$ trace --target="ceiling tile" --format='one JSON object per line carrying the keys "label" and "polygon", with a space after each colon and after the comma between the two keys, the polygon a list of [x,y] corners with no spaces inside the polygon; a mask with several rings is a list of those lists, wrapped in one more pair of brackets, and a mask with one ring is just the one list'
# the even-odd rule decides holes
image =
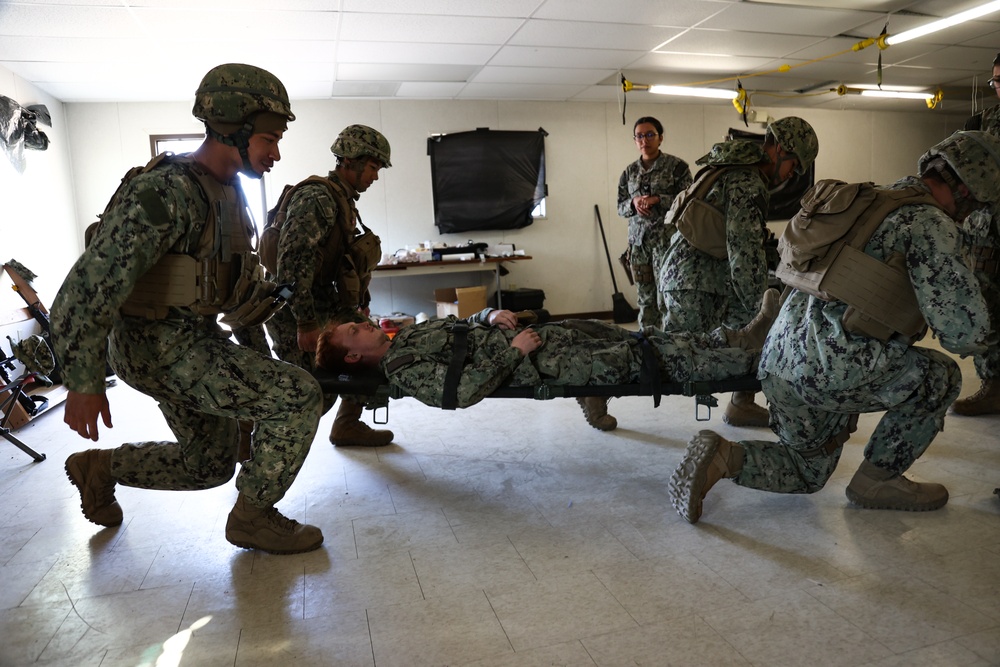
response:
{"label": "ceiling tile", "polygon": [[369,13],[361,14],[348,13],[343,15],[341,34],[348,37],[364,36],[366,40],[377,42],[406,42],[460,44],[504,44],[523,23],[520,19],[508,18],[487,18],[463,16],[431,16],[411,14],[391,15]]}
{"label": "ceiling tile", "polygon": [[644,56],[646,51],[529,46],[504,46],[499,49],[488,64],[502,66],[535,66],[539,65],[570,68],[620,68]]}
{"label": "ceiling tile", "polygon": [[822,38],[810,36],[796,36],[772,33],[698,29],[693,29],[682,34],[656,49],[656,52],[699,54],[717,54],[764,57],[780,57],[820,42]]}
{"label": "ceiling tile", "polygon": [[612,2],[605,0],[546,0],[532,16],[537,19],[551,19],[560,20],[571,16],[574,20],[610,24],[622,23],[644,25],[675,26],[684,27],[694,25],[711,17],[726,7],[728,3],[715,1],[693,0],[672,0],[668,2],[651,2],[647,0],[616,0]]}
{"label": "ceiling tile", "polygon": [[456,97],[466,84],[462,83],[415,82],[405,82],[399,86],[395,96],[402,98],[425,99],[448,99]]}
{"label": "ceiling tile", "polygon": [[479,69],[475,66],[455,65],[423,65],[394,63],[396,64],[370,64],[344,63],[337,66],[337,81],[397,81],[465,82]]}
{"label": "ceiling tile", "polygon": [[557,100],[569,98],[579,93],[586,86],[572,85],[543,85],[521,84],[487,83],[482,84],[470,83],[464,87],[458,97],[464,99],[513,99],[536,100]]}
{"label": "ceiling tile", "polygon": [[538,6],[540,0],[342,0],[342,8],[344,12],[391,14],[425,14],[476,17],[504,17],[527,18]]}
{"label": "ceiling tile", "polygon": [[337,49],[337,61],[344,63],[399,63],[404,62],[420,64],[463,65],[485,65],[497,52],[498,47],[494,45],[399,43],[380,42],[376,44],[359,41],[341,41]]}
{"label": "ceiling tile", "polygon": [[568,69],[537,67],[506,67],[486,66],[470,80],[475,83],[521,83],[544,84],[582,84],[593,85],[610,76],[615,75],[615,70],[597,69]]}
{"label": "ceiling tile", "polygon": [[511,39],[509,43],[514,45],[564,47],[579,47],[626,50],[631,49],[649,50],[681,33],[680,29],[642,25],[606,24],[571,21],[529,20]]}
{"label": "ceiling tile", "polygon": [[796,35],[809,35],[831,37],[846,32],[860,24],[877,20],[881,15],[871,12],[847,11],[798,6],[770,5],[744,2],[728,6],[725,10],[706,21],[698,27],[731,30],[736,30]]}

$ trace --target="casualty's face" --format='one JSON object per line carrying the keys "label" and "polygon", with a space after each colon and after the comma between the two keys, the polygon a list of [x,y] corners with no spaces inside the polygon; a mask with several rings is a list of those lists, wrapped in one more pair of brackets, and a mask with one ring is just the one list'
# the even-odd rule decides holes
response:
{"label": "casualty's face", "polygon": [[369,321],[359,323],[351,322],[345,323],[336,327],[333,341],[340,345],[348,351],[348,356],[357,355],[363,358],[381,357],[390,344],[390,340],[386,333],[379,327]]}

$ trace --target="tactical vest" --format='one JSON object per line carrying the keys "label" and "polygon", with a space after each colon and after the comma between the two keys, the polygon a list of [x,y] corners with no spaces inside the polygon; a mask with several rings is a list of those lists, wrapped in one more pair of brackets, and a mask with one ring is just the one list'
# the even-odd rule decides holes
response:
{"label": "tactical vest", "polygon": [[896,190],[879,189],[870,183],[848,183],[832,179],[818,181],[801,199],[802,208],[789,222],[779,241],[778,247],[781,259],[775,276],[789,286],[827,301],[841,301],[849,306],[842,320],[847,331],[885,340],[897,335],[912,343],[923,335],[926,325],[906,270],[905,257],[900,253],[894,253],[884,262],[865,253],[863,249],[877,228],[890,213],[905,205],[928,205],[940,209],[940,205],[928,192],[914,186]]}
{"label": "tactical vest", "polygon": [[135,167],[127,173],[97,222],[89,227],[86,234],[88,244],[110,210],[119,203],[125,186],[138,175],[152,171],[165,162],[182,164],[201,189],[209,204],[207,218],[195,245],[190,238],[181,240],[137,281],[121,310],[122,315],[152,319],[165,319],[171,307],[186,308],[205,316],[223,314],[222,323],[235,327],[250,326],[261,323],[283,305],[285,296],[274,283],[266,281],[252,243],[254,227],[241,191],[235,187],[221,184],[189,155],[176,156],[165,153],[153,158],[145,167]]}
{"label": "tactical vest", "polygon": [[[261,235],[260,246],[260,255],[262,263],[272,276],[278,276],[277,255],[281,229],[287,218],[287,210],[293,194],[302,186],[308,184],[321,184],[326,186],[337,207],[338,217],[334,224],[334,230],[316,257],[316,273],[321,282],[334,284],[338,293],[340,304],[353,308],[357,306],[366,307],[370,301],[368,290],[372,272],[382,257],[380,238],[364,225],[353,201],[338,182],[322,176],[312,176],[295,185],[286,185],[275,207],[268,213],[266,225]],[[352,225],[355,220],[361,228],[360,234]]]}
{"label": "tactical vest", "polygon": [[691,245],[717,259],[723,259],[728,256],[727,245],[726,218],[723,212],[705,201],[706,196],[719,178],[727,172],[740,167],[711,165],[701,168],[690,186],[675,197],[664,219],[668,235],[674,234],[671,227],[676,228]]}

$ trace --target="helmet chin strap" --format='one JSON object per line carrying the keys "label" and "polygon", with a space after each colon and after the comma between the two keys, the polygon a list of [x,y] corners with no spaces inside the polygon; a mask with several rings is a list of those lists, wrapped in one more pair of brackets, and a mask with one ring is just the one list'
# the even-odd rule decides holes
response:
{"label": "helmet chin strap", "polygon": [[215,130],[206,123],[206,131],[209,136],[223,144],[237,148],[242,161],[242,165],[240,172],[251,178],[259,179],[263,177],[263,173],[256,171],[253,167],[248,154],[249,140],[253,132],[253,124],[250,119],[246,119],[242,127],[238,130],[228,135],[223,135]]}

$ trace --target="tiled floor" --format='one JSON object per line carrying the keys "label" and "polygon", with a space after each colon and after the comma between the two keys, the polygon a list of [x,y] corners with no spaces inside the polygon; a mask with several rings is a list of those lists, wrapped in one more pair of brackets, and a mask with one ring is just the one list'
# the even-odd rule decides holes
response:
{"label": "tiled floor", "polygon": [[[280,506],[289,515],[321,526],[327,538],[323,550],[283,558],[236,549],[224,540],[224,522],[236,495],[232,484],[205,492],[154,492],[118,487],[126,523],[103,531],[82,518],[77,493],[63,475],[64,457],[89,445],[63,426],[60,407],[18,432],[49,459],[38,464],[0,439],[0,665],[128,666],[205,665],[483,666],[604,665],[1000,665],[1000,501],[991,493],[1000,483],[1000,418],[948,418],[942,435],[911,471],[914,478],[944,482],[953,496],[944,510],[919,514],[858,510],[843,495],[878,415],[864,416],[829,486],[813,496],[786,496],[750,491],[724,481],[711,492],[700,524],[683,523],[668,504],[665,482],[693,432],[707,426],[732,437],[761,437],[766,431],[728,428],[717,409],[708,424],[695,422],[693,399],[669,396],[655,411],[647,397],[612,401],[620,428],[608,434],[590,429],[573,401],[492,400],[466,410],[445,413],[405,399],[391,403],[390,420],[398,445],[376,449],[335,449],[325,441],[333,415],[325,417],[302,474]],[[101,446],[169,436],[152,401],[121,385],[110,391],[115,428],[102,434]],[[966,395],[979,387],[966,360]]]}

